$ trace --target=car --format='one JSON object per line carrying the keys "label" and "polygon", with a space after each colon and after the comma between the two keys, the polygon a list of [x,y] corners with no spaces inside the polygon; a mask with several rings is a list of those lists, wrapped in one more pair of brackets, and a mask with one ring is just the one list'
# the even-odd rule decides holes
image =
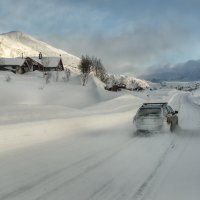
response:
{"label": "car", "polygon": [[169,103],[165,102],[163,103],[144,103],[139,109],[133,119],[133,123],[134,123],[136,129],[136,133],[141,132],[157,132],[168,131],[173,132],[178,126],[178,111],[174,111],[168,104]]}

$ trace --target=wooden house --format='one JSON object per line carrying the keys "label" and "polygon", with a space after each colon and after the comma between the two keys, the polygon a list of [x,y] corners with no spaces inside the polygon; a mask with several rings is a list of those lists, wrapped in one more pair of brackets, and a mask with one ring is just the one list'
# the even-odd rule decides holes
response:
{"label": "wooden house", "polygon": [[15,73],[19,73],[22,74],[30,70],[30,66],[28,62],[27,63],[26,59],[22,58],[0,58],[0,70],[7,71],[11,71]]}
{"label": "wooden house", "polygon": [[30,61],[31,59],[33,64],[32,67],[34,72],[34,70],[43,71],[63,71],[64,69],[63,63],[61,58],[59,57],[45,57],[39,58],[33,57],[29,57]]}
{"label": "wooden house", "polygon": [[17,58],[0,58],[0,70],[6,71],[5,70],[13,71],[12,72],[21,74],[25,73],[29,71],[34,71],[36,70],[45,72],[46,71],[63,71],[64,69],[63,63],[61,57],[42,57],[42,55],[40,52],[39,57],[35,57]]}
{"label": "wooden house", "polygon": [[121,89],[127,89],[125,84],[115,84],[110,87],[106,86],[105,89],[111,91],[116,91],[114,92],[121,91]]}

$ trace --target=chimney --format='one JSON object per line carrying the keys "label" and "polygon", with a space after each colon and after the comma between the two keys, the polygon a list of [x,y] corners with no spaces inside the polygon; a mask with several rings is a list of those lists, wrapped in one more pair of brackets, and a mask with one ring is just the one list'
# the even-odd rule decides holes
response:
{"label": "chimney", "polygon": [[40,51],[39,55],[39,59],[42,59],[42,53]]}

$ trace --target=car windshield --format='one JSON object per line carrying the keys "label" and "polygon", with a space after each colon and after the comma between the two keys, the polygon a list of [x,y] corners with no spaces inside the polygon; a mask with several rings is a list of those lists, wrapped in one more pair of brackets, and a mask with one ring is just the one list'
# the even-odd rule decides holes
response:
{"label": "car windshield", "polygon": [[138,116],[142,116],[155,115],[160,115],[161,111],[161,109],[159,108],[141,108],[138,113]]}

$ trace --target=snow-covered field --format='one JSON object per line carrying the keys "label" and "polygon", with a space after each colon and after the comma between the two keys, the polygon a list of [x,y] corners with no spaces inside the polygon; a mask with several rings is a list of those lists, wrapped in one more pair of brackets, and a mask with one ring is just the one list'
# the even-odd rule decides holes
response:
{"label": "snow-covered field", "polygon": [[[48,85],[40,73],[33,73],[22,75],[9,74],[12,80],[5,82],[8,72],[0,72],[0,178],[0,200],[126,200],[199,200],[200,192],[199,188],[200,182],[200,158],[198,154],[200,150],[200,90],[185,92],[165,88],[151,91],[139,92],[123,91],[119,93],[110,92],[103,89],[103,85],[96,79],[91,77],[86,87],[80,86],[80,77],[74,76],[67,82],[62,81],[56,82],[52,79]],[[134,137],[132,120],[134,115],[141,104],[150,101],[168,101],[173,108],[179,111],[179,118],[180,130],[176,133],[154,134],[148,137]]]}

